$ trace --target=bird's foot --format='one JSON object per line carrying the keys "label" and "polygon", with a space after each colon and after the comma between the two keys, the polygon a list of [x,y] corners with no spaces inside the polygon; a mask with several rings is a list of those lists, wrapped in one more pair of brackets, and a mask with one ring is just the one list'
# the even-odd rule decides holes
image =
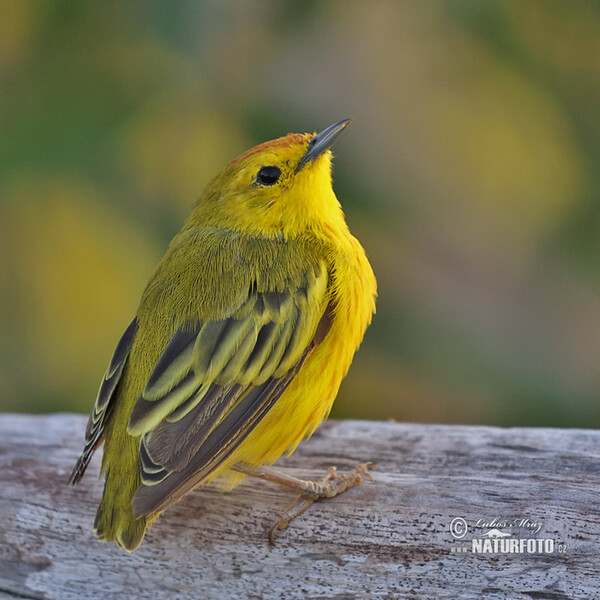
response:
{"label": "bird's foot", "polygon": [[371,462],[359,464],[348,472],[338,474],[335,466],[330,467],[322,478],[316,481],[301,480],[304,488],[296,500],[286,509],[281,513],[268,530],[269,545],[274,546],[276,531],[286,529],[292,520],[304,512],[316,501],[321,498],[332,498],[354,486],[362,482],[365,477],[373,481],[373,478],[368,469],[375,470],[375,465]]}

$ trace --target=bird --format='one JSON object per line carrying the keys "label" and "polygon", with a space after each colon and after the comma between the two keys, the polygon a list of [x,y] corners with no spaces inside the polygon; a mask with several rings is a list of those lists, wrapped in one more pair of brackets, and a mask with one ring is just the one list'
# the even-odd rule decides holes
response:
{"label": "bird", "polygon": [[193,489],[215,480],[223,491],[233,488],[249,475],[298,491],[298,499],[270,526],[269,539],[317,499],[332,497],[368,477],[374,465],[367,461],[340,475],[333,466],[319,480],[307,481],[282,473],[271,465],[285,453],[289,454],[325,420],[375,311],[377,289],[375,276],[362,245],[350,232],[332,185],[332,143],[351,121],[346,118],[317,133],[292,133],[257,145],[238,156],[209,182],[180,231],[174,238],[142,294],[135,316],[121,337],[104,376],[86,427],[84,448],[68,480],[73,486],[80,481],[95,450],[104,443],[101,472],[105,479],[103,494],[93,525],[99,540],[113,541],[129,552],[138,548],[153,520]]}

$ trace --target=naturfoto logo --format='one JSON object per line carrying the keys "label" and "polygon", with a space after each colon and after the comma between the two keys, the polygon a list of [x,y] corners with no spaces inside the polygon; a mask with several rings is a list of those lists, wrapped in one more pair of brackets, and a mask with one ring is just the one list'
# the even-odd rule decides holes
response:
{"label": "naturfoto logo", "polygon": [[[549,537],[535,537],[542,529],[543,523],[528,518],[504,519],[497,517],[490,519],[479,519],[472,525],[471,529],[488,529],[481,534],[473,536],[470,542],[466,539],[470,528],[466,520],[462,517],[456,517],[451,521],[449,529],[453,539],[468,542],[451,546],[452,553],[499,554],[543,554],[564,553],[567,545]],[[515,529],[523,531],[525,537],[519,537],[520,531],[514,532]],[[504,531],[505,528],[509,528],[514,531]]]}

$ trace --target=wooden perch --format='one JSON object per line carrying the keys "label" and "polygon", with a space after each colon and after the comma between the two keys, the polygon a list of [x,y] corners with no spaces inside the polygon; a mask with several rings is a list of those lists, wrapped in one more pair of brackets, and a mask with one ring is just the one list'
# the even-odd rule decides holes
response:
{"label": "wooden perch", "polygon": [[[298,476],[317,478],[332,464],[345,469],[367,459],[376,462],[375,482],[366,482],[331,500],[319,501],[278,536],[275,548],[268,547],[265,530],[279,512],[293,500],[293,495],[276,486],[249,479],[232,492],[221,494],[213,489],[195,490],[163,515],[147,536],[141,548],[130,555],[112,545],[97,542],[91,528],[103,486],[97,479],[100,458],[96,455],[82,484],[72,489],[65,482],[81,448],[85,417],[65,414],[50,416],[0,415],[0,599],[26,598],[69,599],[149,598],[156,599],[333,598],[538,599],[597,598],[600,588],[600,432],[583,430],[530,429],[402,424],[358,421],[328,422],[290,458],[280,461],[281,469]],[[493,545],[494,528],[508,539],[552,539],[553,553],[472,553],[473,543]],[[469,528],[462,539],[454,538],[449,528],[456,517],[464,519]],[[462,520],[454,521],[454,535],[462,535]]]}

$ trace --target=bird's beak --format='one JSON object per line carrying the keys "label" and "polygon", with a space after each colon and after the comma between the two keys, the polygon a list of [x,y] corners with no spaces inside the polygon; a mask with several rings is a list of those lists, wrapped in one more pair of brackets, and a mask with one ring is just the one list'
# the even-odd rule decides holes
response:
{"label": "bird's beak", "polygon": [[350,123],[352,119],[344,119],[328,127],[311,138],[308,144],[307,151],[300,160],[296,169],[296,173],[300,171],[306,164],[314,160],[329,148],[338,136]]}

